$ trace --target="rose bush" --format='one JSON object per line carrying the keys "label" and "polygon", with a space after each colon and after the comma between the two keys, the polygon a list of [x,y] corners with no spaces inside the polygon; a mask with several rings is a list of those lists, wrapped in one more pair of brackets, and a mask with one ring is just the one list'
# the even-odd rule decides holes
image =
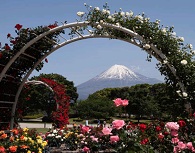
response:
{"label": "rose bush", "polygon": [[44,141],[42,136],[43,136],[42,134],[38,133],[37,132],[35,129],[30,130],[26,128],[22,129],[14,129],[10,131],[0,131],[0,153],[38,153],[42,153],[45,149],[47,145],[47,141]]}
{"label": "rose bush", "polygon": [[[101,126],[97,127],[80,125],[78,126],[74,125],[72,129],[65,128],[61,131],[59,128],[61,135],[59,144],[66,143],[67,149],[74,150],[78,149],[81,152],[86,152],[91,153],[99,151],[114,152],[123,153],[128,152],[132,153],[137,152],[148,152],[152,153],[159,152],[172,152],[176,153],[181,152],[195,152],[194,144],[195,140],[195,115],[190,115],[186,118],[178,118],[178,121],[171,122],[166,122],[158,120],[151,121],[150,123],[134,123],[130,121],[126,122],[122,120],[114,120],[110,125],[105,127]],[[119,101],[123,101],[122,99],[118,99],[113,102]],[[47,144],[50,144],[50,141],[46,135],[46,139],[49,140]],[[54,140],[58,138],[53,135]],[[57,129],[52,129],[55,131]],[[53,133],[58,133],[57,131]]]}
{"label": "rose bush", "polygon": [[[125,122],[122,120],[116,120],[111,123],[111,125],[105,127],[101,126],[98,127],[81,125],[75,125],[71,128],[66,127],[59,129],[54,128],[49,130],[44,136],[35,132],[34,130],[22,129],[15,129],[11,131],[14,134],[9,135],[3,131],[0,132],[0,152],[5,153],[18,152],[30,153],[32,152],[39,153],[43,152],[45,148],[57,147],[60,148],[63,144],[67,150],[78,150],[78,152],[94,153],[100,151],[123,153],[128,152],[132,153],[137,152],[148,152],[152,153],[159,152],[172,152],[176,153],[183,152],[188,153],[195,152],[195,117],[192,115],[187,118],[179,118],[178,121],[170,122],[165,122],[157,120],[152,121],[149,123],[141,123]],[[116,126],[116,123],[120,123],[119,126]]]}

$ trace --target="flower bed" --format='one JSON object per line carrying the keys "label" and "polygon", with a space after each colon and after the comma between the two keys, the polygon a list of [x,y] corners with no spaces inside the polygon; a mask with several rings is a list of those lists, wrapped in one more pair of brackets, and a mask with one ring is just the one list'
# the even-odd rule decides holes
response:
{"label": "flower bed", "polygon": [[[6,133],[6,131],[0,131],[0,153],[9,153],[13,152],[18,153],[30,153],[32,152],[37,153],[48,152],[52,153],[57,152],[71,152],[69,151],[85,153],[104,152],[113,152],[122,153],[129,152],[127,153],[142,152],[153,153],[172,152],[176,153],[181,152],[195,152],[195,114],[189,116],[186,118],[178,118],[178,121],[170,122],[165,122],[157,120],[152,121],[148,124],[144,123],[134,123],[130,121],[126,122],[123,120],[114,120],[111,125],[107,126],[103,126],[102,124],[98,126],[75,125],[75,123],[72,128],[67,128],[66,126],[62,128],[56,128],[54,127],[48,130],[48,131],[45,135],[36,133],[36,130],[30,130],[26,128],[22,129],[14,129]],[[116,106],[127,106],[129,101],[117,98],[114,102]]]}
{"label": "flower bed", "polygon": [[34,130],[28,130],[27,128],[21,129],[14,129],[10,131],[12,133],[7,133],[4,131],[0,131],[0,152],[5,153],[9,153],[13,152],[20,153],[32,153],[30,152],[39,153],[48,151],[53,152],[68,152],[68,151],[92,153],[95,152],[112,152],[123,153],[127,151],[132,152],[144,152],[144,151],[153,153],[154,152],[195,152],[194,145],[195,119],[192,115],[189,119],[180,119],[176,122],[164,122],[156,120],[148,124],[142,123],[138,123],[136,124],[132,122],[125,123],[123,120],[117,120],[113,121],[111,125],[104,127],[101,125],[97,127],[81,125],[73,125],[73,128],[53,129],[55,128],[50,129],[45,135],[39,134]]}

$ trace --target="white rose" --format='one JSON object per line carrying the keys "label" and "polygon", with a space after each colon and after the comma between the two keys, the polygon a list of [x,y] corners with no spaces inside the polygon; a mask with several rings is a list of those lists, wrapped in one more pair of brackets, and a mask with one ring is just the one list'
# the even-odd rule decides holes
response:
{"label": "white rose", "polygon": [[149,44],[145,44],[143,47],[146,49],[150,49],[150,45]]}
{"label": "white rose", "polygon": [[175,91],[179,94],[181,91],[179,90]]}
{"label": "white rose", "polygon": [[141,21],[143,20],[143,17],[140,15],[139,15],[135,17],[137,18],[137,19]]}
{"label": "white rose", "polygon": [[99,7],[95,7],[95,10],[98,11],[100,10]]}
{"label": "white rose", "polygon": [[166,28],[162,28],[164,29],[161,29],[162,33],[166,34],[167,31]]}
{"label": "white rose", "polygon": [[130,13],[128,12],[127,12],[124,14],[128,17],[130,17]]}
{"label": "white rose", "polygon": [[182,42],[184,42],[184,37],[179,37],[178,40]]}
{"label": "white rose", "polygon": [[150,19],[151,18],[145,18],[145,20],[147,23]]}
{"label": "white rose", "polygon": [[103,20],[100,20],[100,23],[103,23]]}
{"label": "white rose", "polygon": [[112,15],[111,17],[109,14],[108,19],[112,19]]}
{"label": "white rose", "polygon": [[195,50],[194,51],[193,49],[192,54],[195,54]]}
{"label": "white rose", "polygon": [[156,19],[156,23],[159,24],[160,22],[160,20]]}
{"label": "white rose", "polygon": [[167,60],[163,60],[163,64],[167,64],[169,62]]}
{"label": "white rose", "polygon": [[185,92],[182,93],[183,97],[187,97],[189,95]]}
{"label": "white rose", "polygon": [[172,37],[176,38],[176,32],[173,32],[171,33]]}
{"label": "white rose", "polygon": [[103,14],[106,14],[106,10],[104,8],[102,11]]}
{"label": "white rose", "polygon": [[115,20],[115,18],[113,16],[112,19],[113,23]]}
{"label": "white rose", "polygon": [[131,10],[129,14],[130,16],[131,18],[133,16],[133,12]]}
{"label": "white rose", "polygon": [[188,62],[186,60],[182,60],[181,63],[182,65],[186,65]]}
{"label": "white rose", "polygon": [[81,11],[77,12],[77,15],[81,17],[86,13],[84,12],[79,12]]}
{"label": "white rose", "polygon": [[102,29],[102,26],[101,25],[97,25],[97,29],[100,29],[98,30]]}
{"label": "white rose", "polygon": [[189,48],[192,49],[193,49],[193,45],[191,44],[189,44]]}
{"label": "white rose", "polygon": [[107,10],[107,14],[110,14],[110,12],[111,11]]}
{"label": "white rose", "polygon": [[55,136],[53,132],[51,135],[51,137],[54,137]]}
{"label": "white rose", "polygon": [[118,23],[116,23],[116,26],[120,26],[120,24]]}
{"label": "white rose", "polygon": [[122,11],[121,13],[120,11],[120,15],[123,16],[126,14]]}

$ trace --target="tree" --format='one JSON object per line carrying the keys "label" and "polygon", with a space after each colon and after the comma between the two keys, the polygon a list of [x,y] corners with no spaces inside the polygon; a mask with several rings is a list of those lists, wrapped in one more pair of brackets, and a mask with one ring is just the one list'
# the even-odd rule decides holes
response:
{"label": "tree", "polygon": [[31,80],[39,80],[39,78],[47,78],[53,80],[54,80],[60,84],[61,84],[65,85],[66,89],[66,92],[69,97],[70,97],[71,101],[75,103],[76,102],[78,97],[77,89],[78,88],[74,87],[74,83],[72,81],[68,81],[65,77],[59,74],[54,73],[48,74],[42,74],[44,73],[40,74],[39,76],[35,76],[30,79]]}
{"label": "tree", "polygon": [[[22,91],[22,92],[20,95],[18,107],[22,107],[22,114],[25,115],[31,113],[37,112],[39,110],[46,111],[48,118],[52,117],[51,116],[52,111],[56,109],[56,101],[54,98],[54,93],[47,87],[44,85],[40,84],[38,85],[26,85]],[[39,76],[35,76],[28,80],[39,80],[42,78],[47,78],[56,81],[57,83],[62,85],[65,86],[66,94],[71,98],[69,99],[75,102],[77,99],[78,95],[76,92],[76,86],[75,88],[73,82],[67,80],[62,76],[58,74],[52,74],[54,73],[50,74],[40,74]]]}
{"label": "tree", "polygon": [[[107,98],[110,100],[112,100],[116,98],[128,99],[129,100],[129,104],[126,108],[127,112],[130,114],[136,114],[137,116],[148,115],[152,115],[157,118],[157,117],[160,118],[168,115],[170,118],[170,115],[173,119],[177,117],[177,116],[181,116],[184,112],[183,111],[183,106],[185,102],[184,100],[182,104],[180,99],[179,101],[178,98],[177,93],[173,92],[172,88],[171,88],[167,85],[163,83],[162,83],[152,85],[146,84],[140,84],[133,86],[129,87],[115,88],[106,88],[102,90],[96,92],[90,95],[89,98],[95,97],[98,98],[103,98],[101,97]],[[173,111],[173,108],[177,109],[179,111]]]}
{"label": "tree", "polygon": [[96,98],[92,99],[93,98],[89,99],[79,102],[76,108],[78,112],[78,115],[82,118],[86,119],[95,118],[103,118],[105,119],[115,115],[116,111],[116,109],[114,105],[113,101],[110,100],[106,98]]}

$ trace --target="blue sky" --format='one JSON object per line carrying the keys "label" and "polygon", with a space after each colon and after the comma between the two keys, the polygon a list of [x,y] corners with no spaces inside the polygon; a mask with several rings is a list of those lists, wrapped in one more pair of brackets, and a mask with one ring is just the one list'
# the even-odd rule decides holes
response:
{"label": "blue sky", "polygon": [[[1,3],[0,8],[0,41],[2,45],[8,41],[6,37],[8,33],[14,34],[14,27],[17,23],[22,24],[24,28],[31,27],[35,27],[41,25],[48,25],[54,23],[55,21],[60,22],[68,21],[68,23],[75,22],[77,18],[76,12],[81,11],[86,11],[84,4],[85,3],[94,7],[99,7],[101,8],[107,1],[112,13],[119,10],[121,7],[124,12],[133,11],[135,15],[141,14],[143,12],[154,22],[157,18],[161,21],[160,25],[169,26],[175,26],[174,30],[178,36],[181,36],[185,38],[185,42],[195,46],[195,22],[194,18],[195,12],[195,0],[189,0],[182,1],[174,0],[119,0],[106,0],[108,1],[100,0],[35,0],[31,1],[25,0],[0,0]],[[44,67],[40,73],[57,73],[62,75],[77,85],[82,83],[92,78],[116,64],[123,65],[143,75],[163,80],[163,78],[155,67],[156,60],[153,58],[152,62],[147,62],[146,59],[147,54],[139,48],[134,46],[131,44],[117,40],[101,39],[93,39],[83,40],[64,46],[49,56],[48,57],[48,62]],[[31,76],[40,75],[35,70]]]}

